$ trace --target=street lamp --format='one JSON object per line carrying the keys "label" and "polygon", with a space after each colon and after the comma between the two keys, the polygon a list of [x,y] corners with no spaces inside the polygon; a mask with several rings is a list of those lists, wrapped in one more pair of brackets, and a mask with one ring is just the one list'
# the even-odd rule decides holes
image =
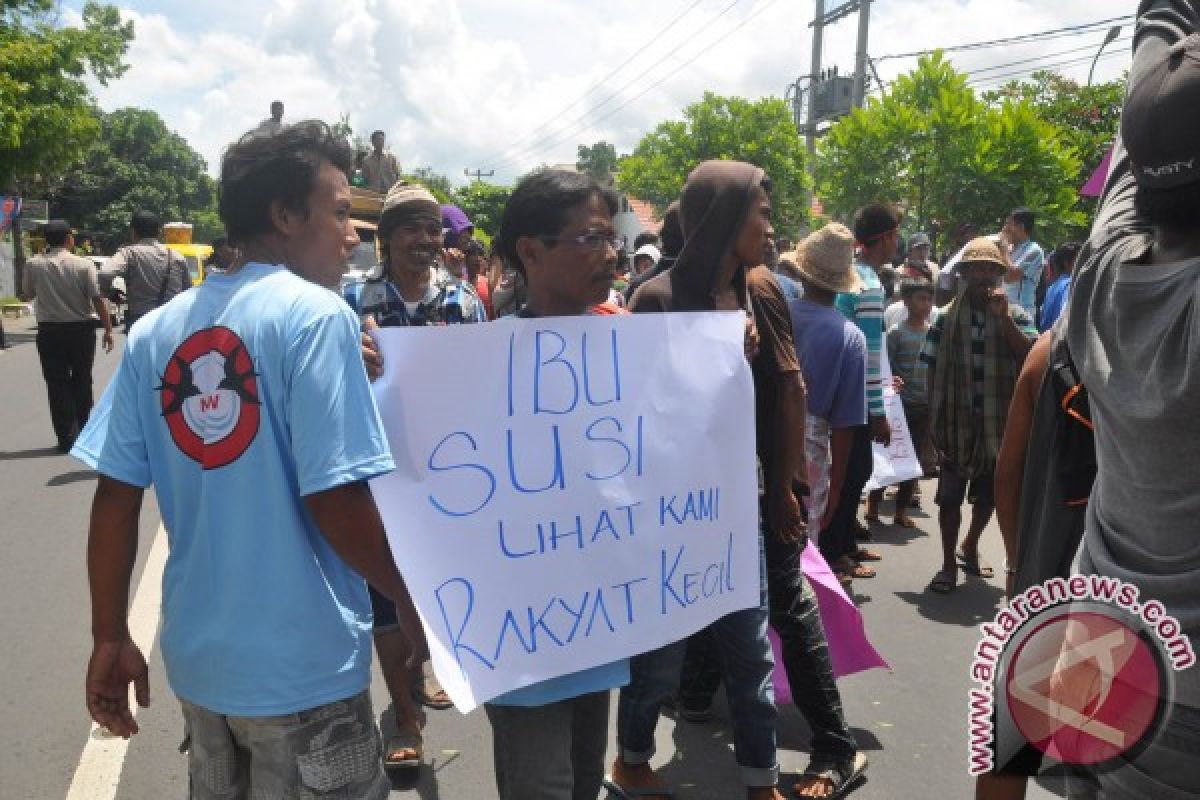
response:
{"label": "street lamp", "polygon": [[1087,86],[1091,86],[1095,67],[1098,60],[1105,47],[1117,39],[1122,30],[1121,26],[1112,26],[1109,30],[1104,40],[1098,50],[1090,68],[1087,82]]}

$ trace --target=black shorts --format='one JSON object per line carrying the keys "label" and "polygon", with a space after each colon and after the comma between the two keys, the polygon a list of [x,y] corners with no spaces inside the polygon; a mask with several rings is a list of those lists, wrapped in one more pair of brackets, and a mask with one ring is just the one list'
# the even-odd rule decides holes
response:
{"label": "black shorts", "polygon": [[943,462],[934,503],[940,507],[959,508],[966,499],[973,505],[985,505],[994,508],[994,475],[990,473],[971,480],[966,477],[961,467],[949,462]]}
{"label": "black shorts", "polygon": [[378,632],[385,632],[398,626],[398,619],[395,604],[368,584],[373,615],[373,631]]}

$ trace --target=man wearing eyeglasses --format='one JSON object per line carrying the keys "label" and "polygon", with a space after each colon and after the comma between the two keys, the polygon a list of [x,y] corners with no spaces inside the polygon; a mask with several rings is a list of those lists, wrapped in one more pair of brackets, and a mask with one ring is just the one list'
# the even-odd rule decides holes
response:
{"label": "man wearing eyeglasses", "polygon": [[[474,289],[442,268],[437,261],[442,245],[442,213],[436,198],[421,185],[399,182],[392,186],[385,198],[378,230],[383,262],[379,276],[349,285],[344,290],[345,301],[357,312],[365,327],[420,326],[486,322],[486,309]],[[395,708],[398,734],[387,742],[384,754],[385,767],[416,768],[424,755],[419,716],[414,701],[439,710],[453,705],[426,667],[419,672],[410,673],[404,663],[410,640],[423,636],[422,630],[408,631],[401,629],[393,603],[371,588],[371,598],[374,616],[374,640],[381,669]]]}
{"label": "man wearing eyeglasses", "polygon": [[[540,170],[521,180],[504,208],[498,240],[505,264],[521,276],[527,288],[527,303],[513,316],[521,318],[627,313],[605,302],[616,274],[617,253],[625,246],[624,237],[614,233],[612,217],[617,212],[617,197],[585,174],[561,170]],[[595,798],[601,790],[608,733],[609,691],[629,683],[629,659],[614,662],[531,685],[496,697],[484,706],[493,729],[493,749],[497,794],[500,800]],[[363,355],[369,375],[379,376],[386,367],[370,340],[363,340]],[[395,235],[389,246],[393,261],[398,255]]]}

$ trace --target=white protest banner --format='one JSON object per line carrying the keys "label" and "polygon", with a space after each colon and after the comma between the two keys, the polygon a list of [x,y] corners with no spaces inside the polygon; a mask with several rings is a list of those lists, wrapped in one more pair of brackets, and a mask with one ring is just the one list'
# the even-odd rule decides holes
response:
{"label": "white protest banner", "polygon": [[863,491],[871,491],[912,479],[923,477],[924,471],[918,460],[903,408],[902,401],[893,387],[893,375],[885,348],[881,355],[881,371],[884,388],[883,396],[886,416],[891,430],[891,439],[888,446],[873,442],[873,472]]}
{"label": "white protest banner", "polygon": [[394,554],[424,623],[436,675],[463,713],[504,692],[627,657],[683,638],[728,613],[753,606],[760,600],[753,386],[743,352],[744,314],[727,312],[506,320],[480,325],[377,330],[386,369],[374,388],[398,470],[371,482]]}
{"label": "white protest banner", "polygon": [[923,476],[924,471],[918,460],[899,395],[891,387],[884,389],[884,399],[885,411],[891,430],[891,440],[888,446],[873,442],[874,467],[872,475],[864,490],[869,491]]}

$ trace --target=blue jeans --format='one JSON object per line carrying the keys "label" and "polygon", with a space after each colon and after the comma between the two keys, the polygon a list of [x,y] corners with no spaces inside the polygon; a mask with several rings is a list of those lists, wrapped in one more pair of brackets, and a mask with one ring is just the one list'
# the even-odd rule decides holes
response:
{"label": "blue jeans", "polygon": [[[709,629],[719,646],[717,653],[732,718],[735,752],[744,785],[751,787],[776,786],[779,772],[776,749],[776,710],[771,676],[774,664],[768,637],[768,603],[762,533],[760,529],[760,602],[758,607],[731,613],[713,623]],[[631,681],[619,692],[617,734],[620,758],[627,765],[647,764],[655,753],[655,730],[662,702],[672,694],[678,686],[687,643],[686,639],[634,657],[630,663]]]}

